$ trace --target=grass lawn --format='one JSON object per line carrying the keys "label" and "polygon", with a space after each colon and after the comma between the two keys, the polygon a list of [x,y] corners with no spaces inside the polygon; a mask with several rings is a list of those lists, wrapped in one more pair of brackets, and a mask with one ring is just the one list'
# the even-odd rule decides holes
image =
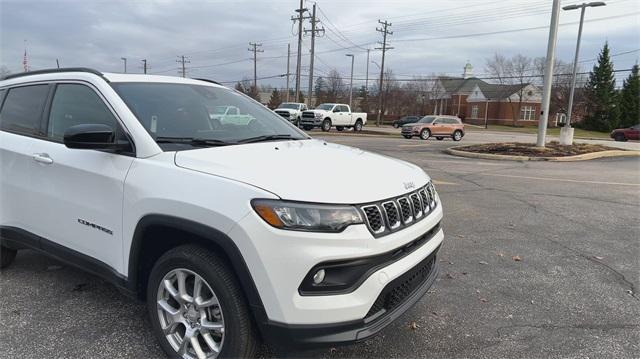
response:
{"label": "grass lawn", "polygon": [[[501,125],[489,125],[487,131],[506,132],[513,132],[524,133],[537,134],[538,128],[536,127],[516,127]],[[574,133],[574,138],[594,138],[609,139],[609,132],[603,132],[591,131],[575,128]],[[560,132],[560,128],[552,128],[547,128],[547,135],[559,136]],[[472,131],[485,131],[485,128],[479,128],[472,126],[466,126],[465,130]]]}

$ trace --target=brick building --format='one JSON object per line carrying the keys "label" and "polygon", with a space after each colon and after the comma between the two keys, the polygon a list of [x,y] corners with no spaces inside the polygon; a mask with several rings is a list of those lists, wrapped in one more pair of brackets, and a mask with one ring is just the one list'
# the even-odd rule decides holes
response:
{"label": "brick building", "polygon": [[520,126],[536,125],[539,118],[541,102],[541,89],[534,85],[529,83],[512,85],[492,84],[473,76],[471,64],[467,63],[464,68],[463,77],[440,77],[432,93],[433,97],[436,101],[434,114],[459,115],[466,123],[479,124],[493,124],[512,125],[516,118],[516,124]]}

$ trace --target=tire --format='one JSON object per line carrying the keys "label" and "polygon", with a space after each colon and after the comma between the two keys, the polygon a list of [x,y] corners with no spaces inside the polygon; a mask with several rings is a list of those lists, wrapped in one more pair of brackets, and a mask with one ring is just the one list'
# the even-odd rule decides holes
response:
{"label": "tire", "polygon": [[398,128],[401,126],[397,123],[393,123],[393,127],[397,129]]}
{"label": "tire", "polygon": [[7,267],[12,264],[16,256],[17,252],[17,250],[8,248],[4,246],[0,246],[0,269],[3,269]]}
{"label": "tire", "polygon": [[300,123],[301,119],[300,117],[297,117],[295,124],[296,127],[300,127]]}
{"label": "tire", "polygon": [[410,135],[403,135],[403,137],[407,139],[411,139],[413,137]]}
{"label": "tire", "polygon": [[331,127],[331,120],[328,118],[322,122],[322,126],[321,127],[322,131],[326,132],[330,131]]}
{"label": "tire", "polygon": [[[258,347],[256,332],[251,319],[249,309],[235,277],[222,258],[210,251],[198,246],[184,245],[170,250],[160,257],[154,265],[149,278],[147,289],[147,305],[154,332],[165,352],[172,358],[197,357],[193,344],[185,339],[189,336],[197,337],[197,346],[207,355],[214,354],[212,347],[217,347],[220,352],[218,358],[254,357]],[[201,280],[200,301],[193,299],[197,279]],[[179,278],[183,278],[184,295],[179,294]],[[162,327],[173,332],[165,336]],[[171,289],[165,285],[166,281],[170,281]],[[188,296],[186,300],[180,297]],[[211,327],[205,329],[205,324]],[[170,311],[176,313],[171,316]],[[196,302],[201,305],[197,308]]]}
{"label": "tire", "polygon": [[461,140],[463,136],[461,131],[459,130],[455,130],[452,136],[452,137],[454,141],[459,141]]}
{"label": "tire", "polygon": [[616,133],[614,137],[615,141],[624,142],[627,140],[624,134],[622,133]]}
{"label": "tire", "polygon": [[343,131],[344,129],[344,127],[342,126],[336,126],[337,131]]}
{"label": "tire", "polygon": [[429,129],[423,129],[420,133],[420,138],[423,140],[427,140],[431,135],[431,133]]}
{"label": "tire", "polygon": [[438,136],[435,138],[439,141],[443,140],[443,137],[442,136]]}
{"label": "tire", "polygon": [[362,121],[361,120],[357,120],[355,123],[354,128],[353,126],[354,132],[358,132],[362,131],[363,125]]}
{"label": "tire", "polygon": [[307,125],[303,125],[303,129],[307,131],[309,131],[313,129],[313,126]]}

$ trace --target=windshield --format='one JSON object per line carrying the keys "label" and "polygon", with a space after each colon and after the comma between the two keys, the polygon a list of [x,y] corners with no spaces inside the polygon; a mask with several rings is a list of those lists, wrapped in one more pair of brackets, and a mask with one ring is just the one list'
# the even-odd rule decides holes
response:
{"label": "windshield", "polygon": [[437,118],[434,116],[426,116],[424,117],[417,122],[421,123],[431,123]]}
{"label": "windshield", "polygon": [[317,109],[327,111],[331,111],[334,106],[334,104],[322,104],[318,106]]}
{"label": "windshield", "polygon": [[[171,142],[170,139],[181,139],[183,144],[189,139],[197,139],[197,145],[210,144],[235,144],[244,140],[263,137],[271,139],[274,135],[295,140],[308,138],[305,134],[283,119],[260,104],[241,94],[230,89],[203,85],[164,83],[112,83],[114,88],[148,132],[159,143]],[[228,109],[234,109],[223,116],[218,116]]]}
{"label": "windshield", "polygon": [[293,103],[283,103],[277,108],[288,109],[295,109],[295,110],[299,109],[299,104]]}

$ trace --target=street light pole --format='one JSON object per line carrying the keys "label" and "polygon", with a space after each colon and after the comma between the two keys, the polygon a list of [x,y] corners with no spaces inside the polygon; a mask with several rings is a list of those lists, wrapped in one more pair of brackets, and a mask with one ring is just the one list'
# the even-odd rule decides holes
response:
{"label": "street light pole", "polygon": [[352,104],[352,96],[353,90],[352,92],[353,79],[354,59],[354,55],[352,54],[346,54],[347,57],[351,57],[351,73],[350,77],[349,94],[349,106],[351,110]]}
{"label": "street light pole", "polygon": [[573,130],[571,127],[572,110],[577,77],[577,72],[581,38],[583,26],[585,11],[586,7],[592,7],[605,6],[605,2],[593,2],[589,3],[584,3],[580,5],[571,5],[563,7],[563,10],[572,10],[581,9],[580,19],[573,67],[572,78],[572,85],[570,91],[569,101],[567,109],[567,120],[565,127],[561,128],[560,143],[563,145],[572,145],[573,141]]}
{"label": "street light pole", "polygon": [[127,73],[127,58],[125,57],[121,57],[121,61],[122,59],[124,63],[124,73]]}
{"label": "street light pole", "polygon": [[549,108],[551,91],[553,79],[553,70],[555,58],[555,54],[559,21],[560,0],[553,0],[552,11],[550,23],[550,27],[546,59],[546,64],[544,70],[543,93],[541,105],[541,110],[539,120],[536,147],[545,147],[545,142]]}

